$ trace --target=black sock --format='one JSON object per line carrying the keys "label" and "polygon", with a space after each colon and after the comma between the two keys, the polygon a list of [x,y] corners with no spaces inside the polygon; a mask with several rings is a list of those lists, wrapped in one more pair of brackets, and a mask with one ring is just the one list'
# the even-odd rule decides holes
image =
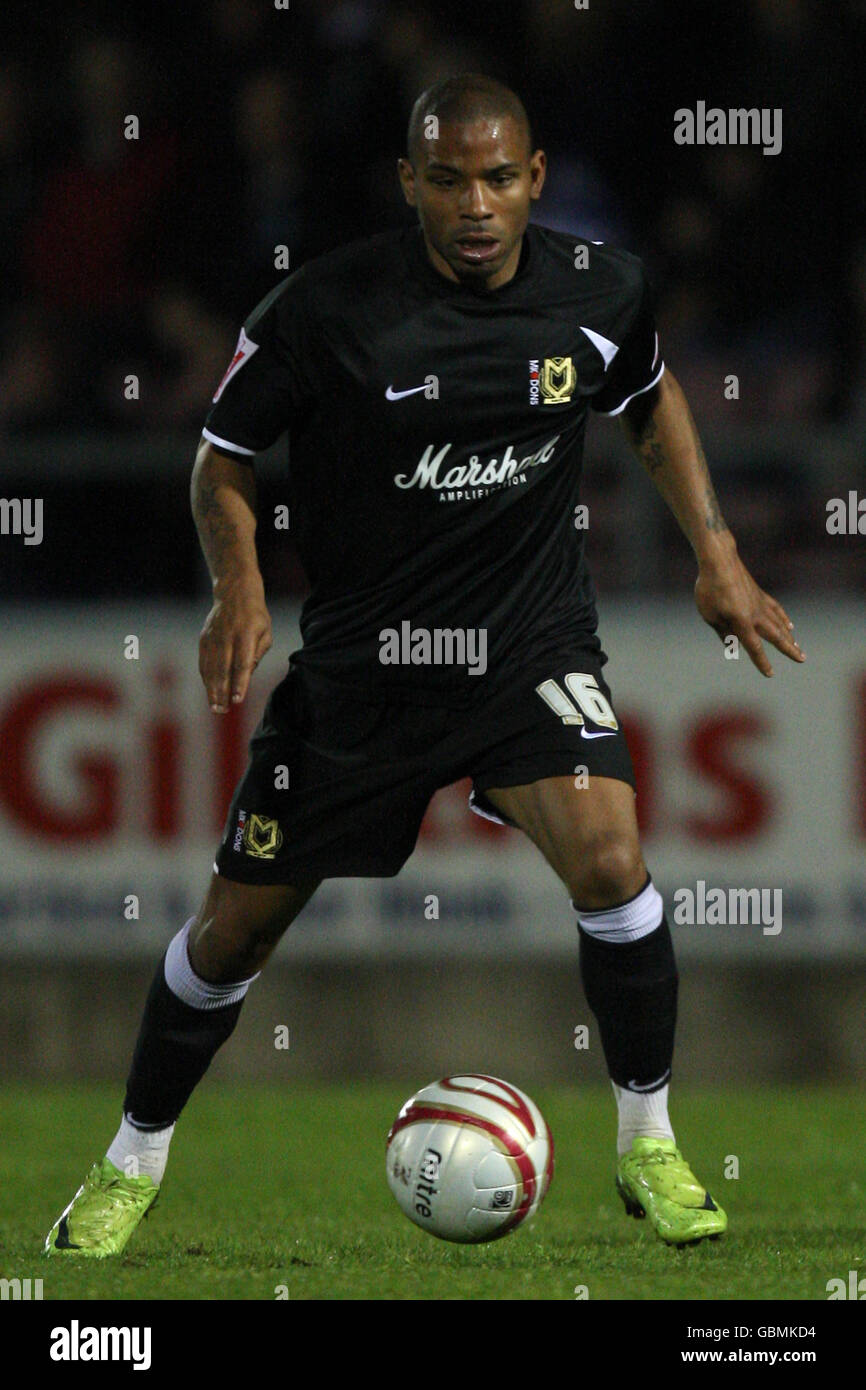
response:
{"label": "black sock", "polygon": [[244,999],[218,1008],[197,1009],[180,1000],[169,988],[164,977],[164,956],[158,967],[148,995],[127,1083],[124,1112],[133,1124],[146,1129],[164,1128],[175,1122],[218,1049],[231,1036],[239,1016]]}
{"label": "black sock", "polygon": [[658,928],[633,942],[617,943],[598,940],[579,926],[581,977],[587,1001],[598,1022],[604,1054],[611,1079],[622,1088],[655,1090],[669,1080],[674,1048],[678,978],[669,928],[664,915]]}

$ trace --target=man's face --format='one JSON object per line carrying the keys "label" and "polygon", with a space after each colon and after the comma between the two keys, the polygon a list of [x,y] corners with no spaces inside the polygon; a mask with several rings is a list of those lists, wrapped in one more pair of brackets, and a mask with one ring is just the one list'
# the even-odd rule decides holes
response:
{"label": "man's face", "polygon": [[539,198],[545,175],[545,155],[540,149],[529,155],[524,129],[511,117],[492,117],[459,124],[440,124],[437,139],[422,138],[413,162],[401,158],[398,168],[402,187],[408,204],[416,208],[431,262],[447,278],[490,291],[508,282],[517,270],[521,240],[529,219],[530,203]]}

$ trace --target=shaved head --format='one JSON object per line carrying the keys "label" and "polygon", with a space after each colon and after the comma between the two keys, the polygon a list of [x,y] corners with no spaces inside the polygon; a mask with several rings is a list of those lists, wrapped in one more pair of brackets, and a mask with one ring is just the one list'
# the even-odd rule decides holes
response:
{"label": "shaved head", "polygon": [[[412,108],[407,135],[407,156],[414,163],[423,149],[425,140],[438,138],[438,125],[461,125],[504,117],[510,118],[525,135],[527,158],[533,149],[533,134],[527,113],[522,102],[515,92],[499,81],[483,74],[468,73],[446,78],[434,84],[420,95]],[[429,117],[436,117],[436,122],[429,121]]]}
{"label": "shaved head", "polygon": [[398,172],[406,202],[417,210],[428,258],[441,275],[483,294],[498,289],[516,274],[532,202],[540,197],[546,171],[545,151],[533,148],[533,135],[523,102],[509,87],[483,74],[458,74],[431,85],[415,102],[408,125],[407,156],[398,160]]}

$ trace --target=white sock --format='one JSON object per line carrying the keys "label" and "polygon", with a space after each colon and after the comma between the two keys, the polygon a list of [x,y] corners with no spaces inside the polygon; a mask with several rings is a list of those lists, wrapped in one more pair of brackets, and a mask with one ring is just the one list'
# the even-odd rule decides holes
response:
{"label": "white sock", "polygon": [[175,1124],[160,1130],[142,1130],[135,1127],[124,1115],[119,1129],[105,1156],[128,1177],[149,1176],[157,1185],[162,1181],[167,1163],[169,1147]]}
{"label": "white sock", "polygon": [[633,1140],[639,1136],[675,1139],[668,1115],[668,1083],[651,1093],[638,1093],[612,1083],[618,1108],[618,1124],[617,1151],[620,1156],[631,1149]]}
{"label": "white sock", "polygon": [[649,877],[643,889],[631,899],[617,907],[594,910],[583,909],[572,899],[572,906],[576,909],[579,923],[586,933],[600,940],[616,944],[633,942],[641,939],[657,929],[661,922],[664,911],[663,900]]}
{"label": "white sock", "polygon": [[168,945],[164,966],[164,978],[170,990],[183,1002],[195,1009],[212,1010],[233,1004],[244,998],[251,983],[259,977],[260,971],[245,980],[222,984],[216,984],[205,981],[196,974],[190,963],[187,946],[189,931],[196,918],[191,917]]}

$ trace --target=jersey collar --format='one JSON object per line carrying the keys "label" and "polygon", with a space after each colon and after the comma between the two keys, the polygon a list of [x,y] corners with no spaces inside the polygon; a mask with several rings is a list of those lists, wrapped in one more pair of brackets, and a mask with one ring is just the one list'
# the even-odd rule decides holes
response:
{"label": "jersey collar", "polygon": [[535,279],[535,272],[543,256],[543,249],[534,227],[529,223],[523,236],[519,262],[515,274],[509,282],[486,296],[481,296],[457,282],[448,279],[435,269],[428,257],[421,227],[417,225],[407,230],[404,237],[404,246],[410,277],[438,297],[474,304],[484,303],[489,297],[491,303],[519,295],[530,278]]}

